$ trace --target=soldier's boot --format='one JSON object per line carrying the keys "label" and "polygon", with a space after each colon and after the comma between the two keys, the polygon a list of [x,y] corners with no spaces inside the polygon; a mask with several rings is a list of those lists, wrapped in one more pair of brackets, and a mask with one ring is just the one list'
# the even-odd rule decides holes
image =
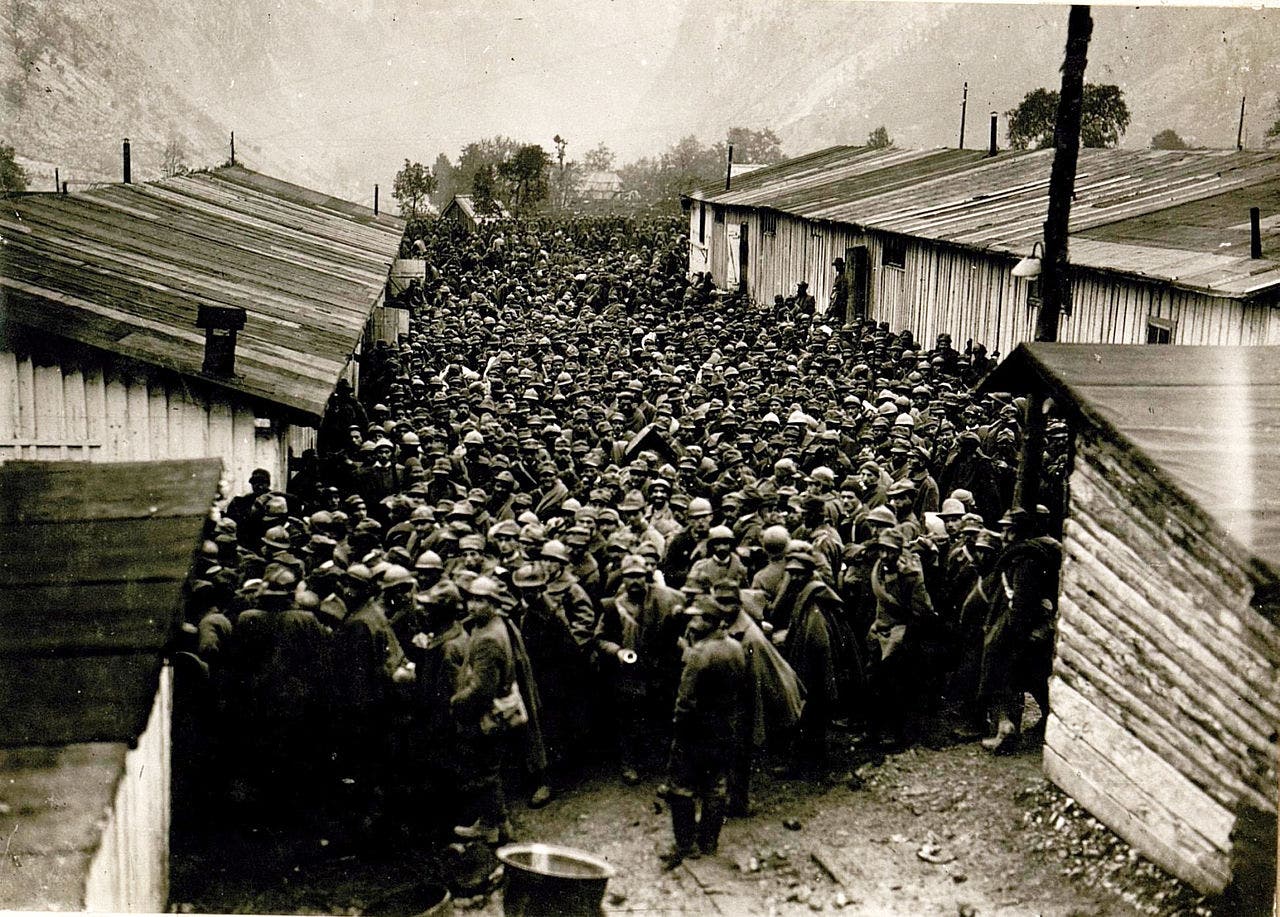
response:
{"label": "soldier's boot", "polygon": [[693,858],[697,855],[696,848],[697,826],[695,800],[690,796],[676,793],[672,793],[668,798],[672,819],[673,845],[660,856],[665,869],[671,870],[688,858]]}
{"label": "soldier's boot", "polygon": [[709,798],[704,801],[698,827],[698,844],[703,855],[712,856],[717,853],[719,837],[725,818],[726,801],[722,798]]}
{"label": "soldier's boot", "polygon": [[1018,739],[1018,729],[1014,722],[1007,716],[1001,715],[995,736],[983,739],[981,743],[983,747],[997,755],[1004,754],[1009,754],[1016,750]]}

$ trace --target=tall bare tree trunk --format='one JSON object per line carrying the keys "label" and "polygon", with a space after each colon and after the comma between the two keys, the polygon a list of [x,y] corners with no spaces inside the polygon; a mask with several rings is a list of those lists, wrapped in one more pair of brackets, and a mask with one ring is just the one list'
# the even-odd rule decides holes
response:
{"label": "tall bare tree trunk", "polygon": [[1050,182],[1047,218],[1044,225],[1044,253],[1041,278],[1043,297],[1035,328],[1035,341],[1057,341],[1059,317],[1064,308],[1069,310],[1071,299],[1070,283],[1067,265],[1068,251],[1069,219],[1077,167],[1081,126],[1084,75],[1093,25],[1089,6],[1073,5],[1069,15],[1068,34],[1054,137],[1055,150]]}

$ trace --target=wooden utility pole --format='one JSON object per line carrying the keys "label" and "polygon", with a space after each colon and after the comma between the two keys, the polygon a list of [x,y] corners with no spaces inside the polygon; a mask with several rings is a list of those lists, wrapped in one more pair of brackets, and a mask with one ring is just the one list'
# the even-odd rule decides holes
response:
{"label": "wooden utility pole", "polygon": [[1054,136],[1055,151],[1050,180],[1047,218],[1044,225],[1044,251],[1041,279],[1043,297],[1036,324],[1035,341],[1057,341],[1060,314],[1065,307],[1069,310],[1071,293],[1067,264],[1069,220],[1078,160],[1085,69],[1093,25],[1088,5],[1072,5],[1069,16],[1068,33]]}
{"label": "wooden utility pole", "polygon": [[567,141],[558,134],[553,137],[553,142],[556,146],[559,169],[558,168],[559,199],[559,205],[561,209],[567,208],[568,192],[565,177],[565,152],[567,145]]}
{"label": "wooden utility pole", "polygon": [[1237,142],[1236,146],[1238,152],[1243,150],[1243,130],[1245,111],[1246,96],[1242,96],[1240,108],[1240,112],[1238,126]]}
{"label": "wooden utility pole", "polygon": [[961,109],[961,119],[958,148],[964,149],[967,108],[967,100],[968,90],[967,81],[965,81],[963,87]]}

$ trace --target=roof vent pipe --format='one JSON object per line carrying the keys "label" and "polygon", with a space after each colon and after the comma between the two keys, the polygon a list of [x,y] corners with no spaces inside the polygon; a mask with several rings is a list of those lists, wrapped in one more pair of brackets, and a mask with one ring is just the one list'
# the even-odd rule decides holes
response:
{"label": "roof vent pipe", "polygon": [[123,143],[123,181],[126,185],[131,183],[131,153],[130,142],[128,138],[124,138]]}
{"label": "roof vent pipe", "polygon": [[733,161],[733,144],[729,143],[727,151],[727,162],[725,182],[725,191],[731,190],[731,184]]}
{"label": "roof vent pipe", "polygon": [[1261,232],[1260,229],[1260,208],[1253,206],[1250,210],[1250,225],[1251,229],[1250,242],[1250,256],[1253,260],[1262,258]]}
{"label": "roof vent pipe", "polygon": [[234,376],[235,354],[237,332],[245,326],[246,312],[244,308],[233,306],[199,305],[196,326],[205,329],[206,334],[203,372],[209,375],[228,377]]}
{"label": "roof vent pipe", "polygon": [[990,129],[989,148],[988,155],[993,157],[997,155],[998,151],[997,139],[998,121],[998,112],[992,111],[990,115]]}

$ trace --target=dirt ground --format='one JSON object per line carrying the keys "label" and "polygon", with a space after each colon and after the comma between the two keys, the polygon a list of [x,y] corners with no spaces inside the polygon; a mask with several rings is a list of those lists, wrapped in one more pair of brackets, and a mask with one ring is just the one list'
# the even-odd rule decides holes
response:
{"label": "dirt ground", "polygon": [[[940,751],[916,749],[888,758],[880,768],[863,768],[866,785],[855,792],[842,783],[826,787],[773,778],[759,779],[754,817],[727,822],[718,856],[688,862],[669,873],[662,872],[653,852],[669,840],[669,816],[655,812],[651,788],[621,788],[605,781],[593,783],[582,792],[522,818],[522,834],[592,851],[618,866],[620,874],[610,885],[609,911],[646,913],[793,914],[838,910],[851,914],[1138,914],[1115,894],[1074,883],[1063,874],[1056,859],[1034,850],[1024,818],[1027,799],[1041,787],[1038,753],[996,759],[971,743]],[[498,914],[501,908],[491,903],[484,912]]]}
{"label": "dirt ground", "polygon": [[[821,786],[763,774],[756,780],[756,815],[727,822],[718,855],[691,861],[664,873],[654,853],[670,839],[669,815],[653,793],[660,775],[650,775],[637,787],[626,787],[610,775],[592,778],[537,812],[517,805],[513,814],[519,839],[562,844],[593,852],[618,867],[605,905],[608,913],[753,915],[828,912],[901,915],[1100,915],[1211,913],[1184,889],[1138,858],[1104,829],[1103,852],[1084,859],[1105,859],[1107,881],[1099,881],[1098,863],[1082,866],[1077,847],[1097,847],[1100,825],[1060,816],[1071,804],[1043,781],[1037,749],[997,759],[972,742],[939,750],[915,748],[858,769],[865,786],[854,791],[841,779]],[[432,855],[402,846],[377,853],[344,851],[314,832],[273,839],[263,833],[209,832],[174,858],[175,911],[360,914],[386,891],[433,872]],[[501,914],[500,893],[461,903],[483,915]],[[1081,841],[1084,823],[1091,823],[1091,840]]]}

